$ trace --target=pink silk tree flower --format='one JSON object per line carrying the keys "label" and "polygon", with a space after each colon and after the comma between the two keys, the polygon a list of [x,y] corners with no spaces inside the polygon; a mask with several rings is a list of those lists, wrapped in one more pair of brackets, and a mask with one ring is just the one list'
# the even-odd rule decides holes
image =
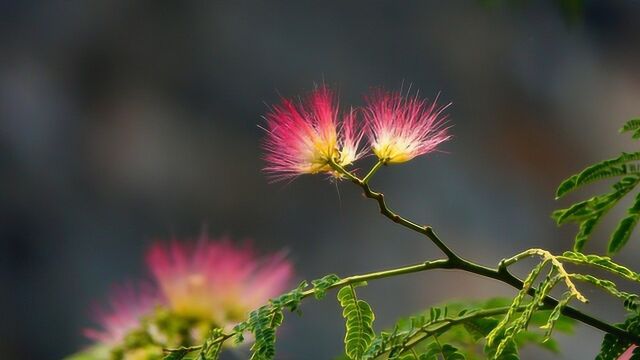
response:
{"label": "pink silk tree flower", "polygon": [[339,118],[338,106],[332,91],[326,87],[322,86],[313,91],[304,101],[297,104],[288,99],[282,99],[281,103],[272,107],[265,117],[267,134],[264,142],[265,158],[267,165],[263,170],[269,173],[274,181],[290,179],[303,174],[329,173],[337,176],[330,165],[331,160],[341,166],[349,165],[361,157],[362,153],[358,151],[358,145],[364,133],[357,126],[353,109]]}
{"label": "pink silk tree flower", "polygon": [[280,253],[258,257],[248,245],[236,246],[226,239],[215,241],[203,235],[196,244],[186,244],[174,241],[169,244],[158,243],[152,246],[147,255],[147,262],[168,303],[169,308],[177,314],[213,322],[217,326],[229,326],[245,319],[249,311],[266,303],[270,297],[280,294],[287,287],[292,276],[292,264]]}
{"label": "pink silk tree flower", "polygon": [[137,291],[133,284],[128,283],[122,286],[115,287],[108,300],[109,308],[96,307],[94,315],[97,323],[101,325],[101,329],[96,329],[92,328],[84,330],[84,335],[88,338],[98,342],[103,345],[113,346],[121,343],[129,332],[141,326],[141,320],[144,316],[149,315],[162,303],[161,298],[156,290],[151,286],[147,284],[141,285]]}
{"label": "pink silk tree flower", "polygon": [[449,105],[438,107],[435,102],[429,102],[416,96],[412,97],[406,96],[399,92],[389,92],[379,89],[366,98],[367,104],[364,111],[367,128],[367,133],[373,153],[385,164],[393,164],[406,162],[418,156],[434,151],[438,145],[450,139],[445,126],[446,118],[442,113]]}
{"label": "pink silk tree flower", "polygon": [[619,360],[628,360],[632,359],[634,350],[638,347],[636,345],[632,345],[623,353],[622,353],[618,359]]}

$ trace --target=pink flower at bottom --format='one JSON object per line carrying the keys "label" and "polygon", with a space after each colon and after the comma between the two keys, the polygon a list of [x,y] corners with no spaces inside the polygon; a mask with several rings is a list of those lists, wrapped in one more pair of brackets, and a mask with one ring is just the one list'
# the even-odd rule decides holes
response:
{"label": "pink flower at bottom", "polygon": [[286,289],[292,276],[292,266],[281,253],[258,257],[249,245],[237,246],[226,239],[214,241],[203,235],[196,244],[187,244],[174,241],[168,244],[158,243],[152,246],[147,255],[147,262],[166,299],[169,307],[178,314],[209,320],[219,326],[226,326],[244,320],[248,312],[266,303],[269,298],[279,294]]}
{"label": "pink flower at bottom", "polygon": [[109,308],[96,307],[94,311],[94,316],[97,323],[100,324],[101,328],[87,328],[83,332],[86,337],[105,345],[115,345],[121,343],[129,332],[139,327],[141,318],[146,315],[149,315],[161,302],[157,292],[154,288],[146,284],[142,286],[137,290],[130,282],[124,285],[114,287],[113,291],[108,300]]}
{"label": "pink flower at bottom", "polygon": [[619,360],[629,360],[632,358],[634,350],[638,347],[635,345],[631,345],[623,354],[622,353],[618,359]]}

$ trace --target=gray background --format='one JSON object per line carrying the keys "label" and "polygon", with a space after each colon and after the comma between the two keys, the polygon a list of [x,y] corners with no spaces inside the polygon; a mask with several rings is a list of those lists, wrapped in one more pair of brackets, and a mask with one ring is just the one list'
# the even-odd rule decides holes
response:
{"label": "gray background", "polygon": [[[424,239],[388,222],[348,183],[335,186],[318,177],[304,177],[290,184],[268,185],[261,171],[259,125],[266,103],[303,93],[323,81],[338,88],[344,103],[358,104],[371,85],[398,88],[404,81],[428,96],[454,102],[449,111],[454,139],[441,148],[446,151],[381,171],[372,184],[387,193],[390,205],[404,215],[432,225],[451,246],[469,258],[488,264],[531,246],[562,251],[571,247],[574,228],[556,228],[548,214],[559,205],[552,197],[559,180],[595,161],[638,146],[617,131],[623,121],[640,114],[640,1],[586,1],[582,18],[571,20],[554,1],[496,2],[460,1],[199,2],[127,1],[3,1],[0,5],[0,299],[0,357],[7,359],[57,359],[84,346],[81,329],[88,325],[89,305],[104,298],[111,284],[147,276],[142,259],[145,248],[156,239],[196,237],[206,223],[211,234],[253,239],[263,251],[287,248],[296,265],[298,280],[315,278],[332,271],[344,276],[439,257],[438,250]],[[388,328],[397,316],[409,314],[448,298],[479,298],[499,294],[513,296],[514,289],[467,274],[440,271],[375,282],[361,292],[377,311],[376,329]],[[339,353],[343,339],[340,312],[330,297],[321,303],[307,301],[303,318],[290,317],[278,343],[279,359],[327,359]],[[602,332],[581,325],[574,337],[562,336],[565,360],[591,358],[598,347]],[[593,299],[587,310],[614,322],[623,319],[619,304],[586,287],[585,294]],[[619,262],[636,267],[640,242],[635,235]],[[613,221],[606,221],[587,251],[602,251]],[[527,349],[523,358],[551,358],[548,353]],[[516,270],[522,275],[531,263]]]}

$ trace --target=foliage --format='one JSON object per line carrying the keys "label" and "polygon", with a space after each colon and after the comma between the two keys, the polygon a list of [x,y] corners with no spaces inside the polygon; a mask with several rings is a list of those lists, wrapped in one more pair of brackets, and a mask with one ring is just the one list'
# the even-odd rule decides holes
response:
{"label": "foliage", "polygon": [[566,261],[581,265],[587,265],[599,268],[625,279],[637,282],[640,282],[640,274],[631,270],[628,268],[612,261],[610,257],[596,255],[594,254],[586,255],[582,253],[567,251],[561,257],[557,257],[562,261]]}
{"label": "foliage", "polygon": [[638,295],[618,290],[617,286],[614,282],[607,280],[598,278],[592,275],[586,274],[571,274],[572,278],[581,281],[590,283],[602,289],[607,292],[613,296],[618,298],[622,300],[625,308],[630,311],[634,311],[638,310],[638,302],[639,300]]}
{"label": "foliage", "polygon": [[283,309],[287,309],[293,312],[298,312],[300,303],[303,297],[304,289],[309,285],[303,281],[297,288],[275,299],[271,300],[269,305],[264,306],[250,313],[246,326],[237,326],[235,332],[251,331],[255,338],[254,343],[251,348],[252,355],[250,360],[268,360],[273,358],[275,353],[276,330],[281,325],[284,318]]}
{"label": "foliage", "polygon": [[333,274],[329,274],[319,279],[311,281],[314,288],[314,295],[317,300],[324,298],[327,290],[335,284],[341,280],[337,275]]}
{"label": "foliage", "polygon": [[[575,238],[574,251],[581,251],[602,218],[630,192],[635,189],[640,181],[640,175],[638,171],[638,164],[633,162],[640,160],[640,151],[631,153],[623,153],[618,157],[600,162],[590,166],[565,180],[559,185],[556,194],[557,199],[561,198],[573,191],[593,182],[606,179],[618,179],[613,185],[611,191],[574,204],[567,208],[555,211],[552,216],[559,226],[568,223],[575,223],[579,225],[579,230]],[[633,203],[627,210],[627,216],[620,220],[609,240],[607,253],[612,254],[619,252],[627,243],[640,218],[640,193],[638,193]],[[634,139],[640,139],[640,119],[634,119],[627,122],[620,131],[625,132],[631,132]]]}
{"label": "foliage", "polygon": [[[384,331],[377,335],[365,353],[364,359],[388,358],[393,359],[435,359],[437,355],[443,358],[473,360],[495,355],[495,348],[486,347],[483,354],[482,340],[498,325],[500,316],[505,314],[509,309],[509,299],[495,298],[480,302],[453,302],[439,305],[422,314],[400,320],[392,331]],[[558,351],[557,344],[552,340],[545,341],[542,331],[527,330],[517,335],[502,352],[501,359],[517,359],[518,348],[530,343],[536,344],[554,352]],[[532,315],[531,322],[537,326],[542,326],[550,314],[549,310],[539,310]],[[575,321],[562,316],[558,320],[557,328],[564,332],[572,331]]]}
{"label": "foliage", "polygon": [[174,351],[169,352],[164,358],[164,360],[181,360],[185,358],[190,351],[189,349],[185,348],[181,348]]}
{"label": "foliage", "polygon": [[366,285],[366,283],[359,283],[357,284],[351,284],[340,289],[337,295],[337,297],[343,310],[343,316],[346,321],[345,323],[346,329],[344,341],[345,345],[345,352],[351,360],[361,359],[365,351],[370,344],[375,334],[373,328],[373,322],[375,317],[370,305],[363,300],[358,299],[355,289],[358,286]]}
{"label": "foliage", "polygon": [[[544,300],[559,281],[563,281],[567,289],[550,314],[546,324],[541,327],[546,330],[544,339],[549,339],[564,307],[574,298],[587,303],[586,299],[577,289],[570,274],[566,272],[559,258],[542,249],[531,249],[515,256],[514,258],[506,260],[506,264],[530,256],[540,256],[543,260],[533,268],[523,283],[522,288],[512,302],[506,315],[487,337],[487,345],[490,347],[497,343],[494,356],[499,357],[514,339],[517,334],[526,329],[533,315],[543,304]],[[546,267],[550,267],[546,276],[539,283],[535,291],[533,287],[540,274]],[[533,299],[523,306],[524,299],[533,289]],[[520,309],[520,316],[516,315]]]}

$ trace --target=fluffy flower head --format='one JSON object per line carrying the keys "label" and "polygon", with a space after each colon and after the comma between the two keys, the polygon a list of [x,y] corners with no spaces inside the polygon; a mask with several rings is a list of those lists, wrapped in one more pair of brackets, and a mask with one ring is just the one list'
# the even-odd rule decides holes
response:
{"label": "fluffy flower head", "polygon": [[329,163],[331,159],[341,166],[349,165],[362,155],[358,151],[358,145],[363,133],[356,126],[354,111],[350,111],[340,118],[337,103],[331,90],[324,86],[313,91],[304,101],[298,104],[288,99],[283,99],[281,103],[273,106],[270,112],[265,116],[267,134],[264,144],[267,166],[263,169],[272,175],[274,180],[282,180],[305,174],[314,174],[323,172],[334,173]]}
{"label": "fluffy flower head", "polygon": [[141,318],[149,314],[161,303],[161,299],[156,290],[149,286],[141,286],[138,291],[132,284],[128,283],[122,286],[115,287],[108,301],[110,305],[108,309],[96,307],[95,316],[96,322],[100,324],[102,328],[98,329],[91,328],[84,330],[84,335],[88,338],[96,341],[101,344],[111,346],[121,343],[129,332],[139,327]]}
{"label": "fluffy flower head", "polygon": [[443,125],[447,118],[441,114],[448,106],[438,107],[435,101],[430,103],[426,100],[416,97],[408,97],[399,92],[386,92],[382,90],[377,90],[370,96],[366,98],[367,104],[364,112],[367,125],[368,137],[374,154],[385,163],[391,164],[406,162],[417,156],[425,154],[435,150],[438,145],[450,138],[447,134],[447,130]]}
{"label": "fluffy flower head", "polygon": [[178,314],[209,320],[220,326],[230,325],[244,319],[249,311],[262,305],[270,298],[282,292],[287,286],[292,274],[292,267],[282,254],[275,254],[260,258],[256,256],[251,248],[247,245],[240,247],[235,246],[228,240],[214,241],[203,235],[196,244],[184,244],[175,241],[167,245],[159,243],[153,246],[148,253],[147,258],[148,264],[163,293],[170,308]]}

